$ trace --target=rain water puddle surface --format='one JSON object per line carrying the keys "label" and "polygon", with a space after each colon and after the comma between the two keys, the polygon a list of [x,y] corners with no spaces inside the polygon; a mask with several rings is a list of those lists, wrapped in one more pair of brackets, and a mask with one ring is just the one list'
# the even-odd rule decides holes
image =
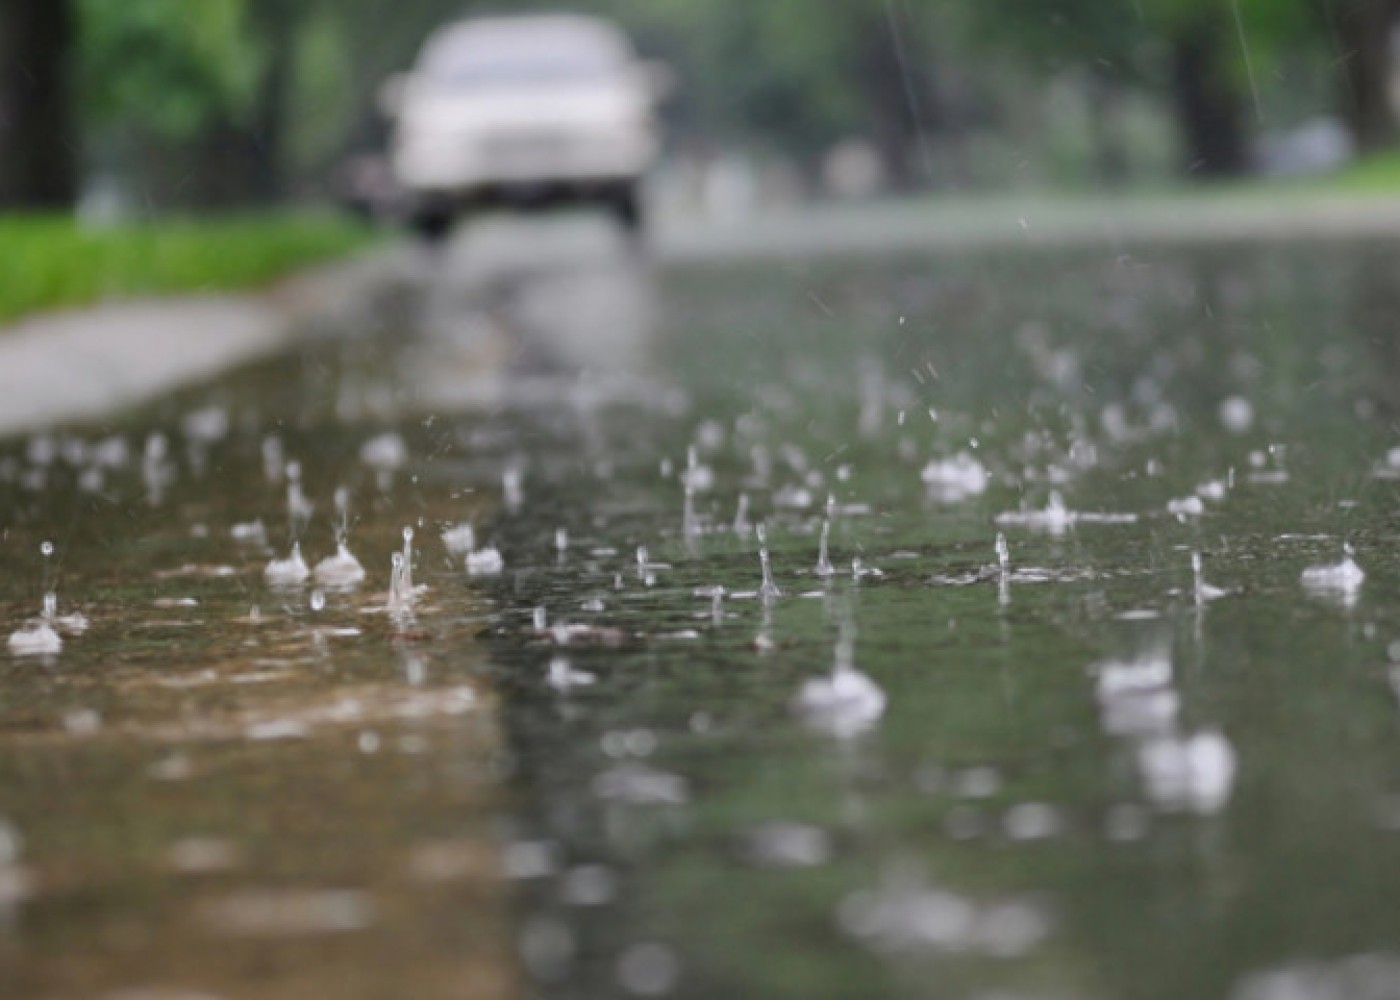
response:
{"label": "rain water puddle surface", "polygon": [[[86,989],[81,971],[56,974],[52,957],[75,939],[91,945],[91,983],[143,986],[130,964],[163,933],[190,947],[163,983],[250,996],[242,965],[269,947],[346,947],[345,961],[433,989],[477,975],[559,996],[1323,997],[1391,982],[1400,930],[1400,774],[1396,412],[1396,267],[1386,246],[1043,254],[677,270],[657,278],[623,264],[481,277],[455,327],[388,352],[378,340],[322,345],[171,402],[116,430],[19,441],[3,457],[8,574],[3,595],[11,630],[53,623],[61,651],[13,652],[2,665],[0,807],[14,850],[0,853],[0,946],[38,995]],[[566,317],[602,308],[614,351],[581,361]],[[364,583],[313,575],[342,542],[367,572]],[[57,619],[76,610],[90,621],[78,635]],[[48,585],[38,546],[57,543]]]}

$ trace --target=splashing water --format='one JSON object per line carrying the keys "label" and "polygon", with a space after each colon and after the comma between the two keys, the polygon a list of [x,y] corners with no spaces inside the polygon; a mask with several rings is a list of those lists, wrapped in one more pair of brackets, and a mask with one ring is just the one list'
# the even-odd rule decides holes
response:
{"label": "splashing water", "polygon": [[39,618],[30,620],[10,635],[7,644],[9,651],[15,655],[52,655],[62,651],[62,639],[55,627],[57,600],[55,593],[50,588],[50,562],[54,549],[52,542],[46,541],[41,544],[40,551],[44,558],[44,591],[42,612]]}
{"label": "splashing water", "polygon": [[261,443],[261,451],[264,475],[269,483],[275,483],[281,479],[285,468],[285,456],[283,446],[279,438],[272,436],[266,436]]}
{"label": "splashing water", "polygon": [[314,568],[313,575],[320,586],[340,588],[350,587],[363,581],[367,575],[364,568],[348,549],[348,491],[342,487],[336,490],[335,499],[338,515],[336,530],[336,553],[321,560]]}
{"label": "splashing water", "polygon": [[[492,545],[476,550],[476,535],[472,524],[464,522],[445,529],[440,536],[450,555],[462,557],[468,576],[485,576],[499,574],[504,569],[504,561],[499,551]],[[559,548],[561,542],[567,546],[567,535],[561,527],[556,533],[555,543],[562,556],[563,548]]]}
{"label": "splashing water", "polygon": [[469,576],[483,576],[500,574],[504,568],[504,560],[498,549],[493,546],[487,546],[468,553],[465,562],[467,572]]}
{"label": "splashing water", "polygon": [[1138,763],[1148,797],[1158,809],[1169,812],[1190,812],[1202,815],[1217,813],[1226,805],[1231,797],[1237,765],[1234,749],[1228,740],[1218,732],[1206,731],[1189,737],[1169,736],[1146,741],[1138,749]]}
{"label": "splashing water", "polygon": [[828,546],[829,541],[830,523],[829,519],[823,519],[819,545],[819,553],[817,563],[814,571],[816,575],[823,577],[832,577],[835,573],[835,569],[830,560]]}
{"label": "splashing water", "polygon": [[751,532],[753,527],[748,517],[748,512],[750,501],[747,494],[740,494],[737,504],[737,510],[732,525],[732,531],[736,536],[745,537]]}
{"label": "splashing water", "polygon": [[74,611],[66,615],[59,615],[53,560],[55,548],[51,541],[45,540],[39,548],[44,560],[43,579],[43,603],[42,618],[60,631],[71,635],[82,634],[89,626],[89,621],[82,613]]}
{"label": "splashing water", "polygon": [[1202,558],[1199,552],[1193,552],[1191,560],[1193,575],[1193,593],[1195,604],[1200,605],[1208,601],[1228,596],[1229,591],[1211,584],[1204,579]]}
{"label": "splashing water", "polygon": [[299,462],[292,461],[287,464],[285,473],[287,481],[287,504],[290,536],[295,540],[300,538],[309,522],[314,506],[304,493],[301,484],[301,467]]}
{"label": "splashing water", "polygon": [[575,687],[589,686],[595,683],[597,679],[595,674],[573,668],[568,659],[561,656],[556,656],[550,661],[546,678],[546,683],[552,688],[558,691],[565,692]]}
{"label": "splashing water", "polygon": [[339,542],[336,553],[321,560],[314,568],[314,575],[317,582],[325,587],[340,588],[350,587],[363,581],[366,576],[366,571],[356,557],[349,551],[344,542]]}
{"label": "splashing water", "polygon": [[475,534],[473,526],[469,523],[462,523],[443,530],[440,536],[445,547],[452,556],[466,556],[475,549]]}
{"label": "splashing water", "polygon": [[952,502],[963,500],[982,494],[987,488],[990,478],[984,465],[968,452],[964,451],[946,459],[930,461],[921,472],[921,479],[935,498]]}
{"label": "splashing water", "polygon": [[762,577],[762,582],[758,592],[760,599],[769,600],[782,596],[782,592],[774,581],[772,573],[769,552],[766,541],[766,526],[760,523],[755,530],[760,546],[759,552]]}
{"label": "splashing water", "polygon": [[1358,593],[1365,578],[1365,572],[1354,562],[1352,545],[1348,543],[1343,546],[1344,553],[1342,560],[1334,564],[1317,565],[1306,568],[1301,574],[1300,581],[1305,589],[1321,596],[1353,597]]}
{"label": "splashing water", "polygon": [[414,587],[413,576],[413,549],[412,544],[414,536],[414,529],[410,526],[404,526],[402,533],[403,539],[402,562],[402,583],[405,591],[411,595],[415,595],[419,589]]}
{"label": "splashing water", "polygon": [[714,474],[712,469],[699,463],[697,449],[693,444],[687,451],[687,468],[683,477],[685,486],[688,491],[695,493],[709,491],[714,485]]}
{"label": "splashing water", "polygon": [[410,578],[406,579],[406,567],[404,553],[396,552],[391,555],[391,567],[390,584],[385,608],[391,618],[400,619],[408,617],[411,613],[415,599]]}
{"label": "splashing water", "polygon": [[30,621],[15,631],[8,638],[7,647],[12,654],[19,656],[54,655],[62,650],[63,640],[45,617]]}
{"label": "splashing water", "polygon": [[523,472],[518,466],[510,466],[502,473],[502,490],[504,503],[508,510],[515,512],[522,506],[524,498],[523,491]]}
{"label": "splashing water", "polygon": [[687,539],[693,539],[700,534],[700,527],[695,510],[694,498],[695,494],[695,488],[688,477],[684,485],[684,497],[682,527],[682,535]]}
{"label": "splashing water", "polygon": [[361,446],[359,456],[363,463],[379,473],[393,473],[402,468],[408,461],[409,453],[407,444],[399,434],[390,431],[367,440]]}
{"label": "splashing water", "polygon": [[880,577],[884,575],[883,571],[876,567],[869,567],[864,564],[862,559],[858,556],[853,556],[851,563],[851,573],[853,580],[858,582],[865,577]]}
{"label": "splashing water", "polygon": [[1001,527],[1016,526],[1058,535],[1079,524],[1091,523],[1098,524],[1137,524],[1138,515],[1130,513],[1084,512],[1067,509],[1059,491],[1051,491],[1044,510],[1024,510],[1004,512],[996,516],[994,523]]}
{"label": "splashing water", "polygon": [[1190,517],[1201,516],[1204,512],[1204,503],[1199,495],[1190,495],[1185,497],[1170,500],[1167,505],[1167,512],[1181,520]]}
{"label": "splashing water", "polygon": [[271,587],[294,587],[302,584],[310,577],[310,571],[302,555],[299,543],[294,542],[287,558],[271,560],[264,569],[264,579]]}
{"label": "splashing water", "polygon": [[836,646],[834,669],[827,677],[810,679],[803,684],[793,702],[793,709],[811,727],[841,738],[849,738],[869,729],[882,717],[886,706],[886,697],[882,689],[869,677],[854,667],[854,625],[845,624]]}
{"label": "splashing water", "polygon": [[1012,576],[1010,565],[1010,559],[1009,546],[1003,533],[998,532],[995,539],[995,549],[997,560],[997,595],[998,605],[1003,608],[1011,604],[1011,596],[1010,587]]}

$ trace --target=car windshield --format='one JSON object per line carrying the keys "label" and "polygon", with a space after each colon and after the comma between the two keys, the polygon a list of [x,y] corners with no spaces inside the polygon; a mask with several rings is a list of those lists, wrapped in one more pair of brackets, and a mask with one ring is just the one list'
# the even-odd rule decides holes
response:
{"label": "car windshield", "polygon": [[528,21],[470,26],[454,29],[431,44],[424,54],[421,70],[425,78],[440,86],[456,88],[584,80],[614,75],[629,62],[626,48],[620,39],[600,25],[571,21],[544,21],[537,23]]}

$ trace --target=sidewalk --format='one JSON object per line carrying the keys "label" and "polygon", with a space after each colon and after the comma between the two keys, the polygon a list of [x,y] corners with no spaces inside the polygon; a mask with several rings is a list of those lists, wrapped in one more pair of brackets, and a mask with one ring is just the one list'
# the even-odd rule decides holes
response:
{"label": "sidewalk", "polygon": [[414,285],[413,255],[408,247],[396,246],[307,271],[260,292],[125,301],[31,316],[0,329],[0,436],[73,420],[90,419],[199,381],[283,348],[297,338],[328,329],[343,329],[366,323]]}

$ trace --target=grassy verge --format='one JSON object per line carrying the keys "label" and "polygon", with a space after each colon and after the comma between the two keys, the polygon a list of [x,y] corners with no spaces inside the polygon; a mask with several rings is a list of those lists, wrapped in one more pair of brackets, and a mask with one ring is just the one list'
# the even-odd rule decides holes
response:
{"label": "grassy verge", "polygon": [[369,243],[374,233],[350,221],[330,216],[292,216],[180,221],[88,228],[65,219],[34,217],[0,217],[0,255],[6,276],[0,283],[0,322],[36,310],[82,305],[113,298],[223,290],[256,286],[300,266],[340,255]]}
{"label": "grassy verge", "polygon": [[1400,194],[1400,151],[1393,150],[1369,155],[1342,169],[1332,180],[1339,191],[1372,194]]}

